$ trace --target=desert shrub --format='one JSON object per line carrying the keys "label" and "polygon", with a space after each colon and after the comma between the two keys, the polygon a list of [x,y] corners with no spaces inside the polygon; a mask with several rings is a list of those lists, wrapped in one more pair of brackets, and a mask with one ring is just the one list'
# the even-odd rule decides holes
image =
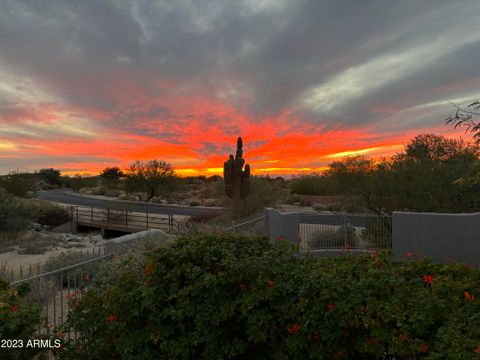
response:
{"label": "desert shrub", "polygon": [[53,250],[61,241],[54,236],[41,234],[34,232],[27,232],[20,234],[19,233],[15,239],[15,244],[19,247],[18,252],[20,254],[43,254],[47,251]]}
{"label": "desert shrub", "polygon": [[285,198],[285,203],[290,204],[301,204],[302,198],[299,196],[295,194],[291,194]]}
{"label": "desert shrub", "polygon": [[[288,196],[289,191],[283,185],[283,184],[268,177],[256,176],[252,176],[250,179],[250,188],[248,196],[244,199],[236,203],[236,202],[228,198],[223,194],[224,201],[224,205],[228,208],[230,216],[235,219],[241,218],[245,218],[260,212],[266,207],[273,206],[278,202]],[[225,191],[222,186],[222,191]]]}
{"label": "desert shrub", "polygon": [[480,294],[480,271],[457,264],[440,265],[424,260],[392,263],[385,254],[328,258],[297,257],[282,240],[275,247],[266,239],[225,234],[200,234],[181,238],[166,246],[147,253],[142,260],[126,258],[113,263],[108,285],[94,286],[84,293],[68,319],[67,326],[79,332],[78,341],[66,345],[62,358],[89,359],[133,358],[150,359],[225,359],[229,358],[270,359],[419,359],[423,358],[476,359],[480,350],[480,302],[474,297]]}
{"label": "desert shrub", "polygon": [[201,200],[197,199],[190,199],[189,202],[189,206],[193,206],[192,207],[203,205],[202,204]]}
{"label": "desert shrub", "polygon": [[13,173],[8,175],[0,177],[0,188],[5,189],[7,193],[14,196],[23,197],[27,196],[27,192],[34,190],[35,187],[33,174],[25,173]]}
{"label": "desert shrub", "polygon": [[63,207],[50,202],[44,201],[36,203],[39,208],[38,215],[36,222],[42,225],[47,225],[51,227],[58,226],[70,221],[70,211]]}
{"label": "desert shrub", "polygon": [[0,233],[9,232],[15,232],[23,230],[27,227],[27,225],[36,219],[38,215],[38,207],[32,206],[30,202],[27,202],[9,195],[0,189]]}
{"label": "desert shrub", "polygon": [[[25,284],[16,287],[9,287],[4,280],[0,279],[0,339],[2,340],[1,359],[31,359],[41,351],[37,348],[27,347],[27,342],[34,338],[33,333],[39,325],[41,321],[41,307],[37,304],[29,302],[26,297],[30,291],[29,286]],[[17,348],[12,347],[13,343],[7,344],[7,340],[14,340]]]}
{"label": "desert shrub", "polygon": [[307,175],[304,175],[293,178],[289,183],[289,187],[293,193],[313,195],[328,195],[329,193],[328,180],[324,177],[318,174],[311,174]]}
{"label": "desert shrub", "polygon": [[110,197],[117,197],[122,194],[122,191],[117,189],[110,188],[106,190],[104,195]]}

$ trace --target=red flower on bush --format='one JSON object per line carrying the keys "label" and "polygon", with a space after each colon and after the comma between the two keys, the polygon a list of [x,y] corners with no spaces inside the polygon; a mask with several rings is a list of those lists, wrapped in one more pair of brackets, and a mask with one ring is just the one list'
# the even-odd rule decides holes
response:
{"label": "red flower on bush", "polygon": [[478,345],[477,346],[477,347],[475,351],[475,352],[480,354],[480,344]]}
{"label": "red flower on bush", "polygon": [[419,348],[418,347],[418,351],[421,353],[425,353],[428,352],[429,348],[430,347],[426,344],[421,344]]}
{"label": "red flower on bush", "polygon": [[114,256],[115,261],[119,262],[121,260],[121,256],[117,255]]}
{"label": "red flower on bush", "polygon": [[14,305],[10,306],[9,310],[12,312],[16,312],[18,308],[18,307],[17,305]]}
{"label": "red flower on bush", "polygon": [[89,275],[84,275],[83,279],[84,279],[85,282],[89,282],[91,279]]}
{"label": "red flower on bush", "polygon": [[409,336],[408,338],[408,335],[403,333],[404,334],[400,334],[399,337],[400,342],[404,342],[408,340]]}
{"label": "red flower on bush", "polygon": [[373,250],[370,255],[372,258],[378,257],[376,256],[378,255],[376,250]]}
{"label": "red flower on bush", "polygon": [[277,241],[281,241],[284,240],[284,237],[281,235],[279,235],[275,237],[276,242]]}
{"label": "red flower on bush", "polygon": [[427,274],[423,276],[423,282],[428,285],[430,285],[433,279],[433,275],[429,274]]}
{"label": "red flower on bush", "polygon": [[475,300],[475,295],[473,294],[471,294],[467,291],[465,291],[464,294],[466,300],[472,302],[476,301]]}
{"label": "red flower on bush", "polygon": [[289,334],[295,334],[299,332],[301,328],[302,327],[298,324],[296,323],[292,325],[292,326],[287,329]]}
{"label": "red flower on bush", "polygon": [[65,298],[68,299],[72,299],[73,295],[74,294],[69,293],[65,295]]}
{"label": "red flower on bush", "polygon": [[242,291],[243,290],[246,288],[246,285],[244,284],[240,284],[239,287]]}
{"label": "red flower on bush", "polygon": [[116,320],[117,320],[117,316],[113,314],[109,314],[107,317],[107,321],[112,322]]}
{"label": "red flower on bush", "polygon": [[414,257],[413,253],[409,252],[406,253],[406,258],[409,259],[413,258]]}
{"label": "red flower on bush", "polygon": [[274,287],[276,286],[274,281],[270,280],[268,280],[267,283],[268,287],[272,288],[276,288]]}
{"label": "red flower on bush", "polygon": [[331,303],[330,302],[327,306],[329,311],[333,311],[335,307],[335,304]]}
{"label": "red flower on bush", "polygon": [[150,265],[147,265],[146,267],[145,265],[144,274],[148,276],[149,275],[152,273],[153,269]]}

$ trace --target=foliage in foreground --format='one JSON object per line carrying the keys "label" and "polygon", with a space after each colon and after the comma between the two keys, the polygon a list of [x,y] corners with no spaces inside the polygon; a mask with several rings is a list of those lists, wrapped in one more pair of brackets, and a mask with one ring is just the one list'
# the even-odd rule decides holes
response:
{"label": "foliage in foreground", "polygon": [[180,238],[166,246],[150,252],[139,262],[133,258],[116,259],[116,266],[108,281],[93,286],[79,298],[67,324],[82,334],[77,342],[66,346],[62,356],[67,359],[158,359],[218,359],[223,358],[280,359],[476,359],[480,352],[480,298],[480,271],[460,264],[436,265],[427,260],[408,260],[403,263],[390,262],[386,255],[373,253],[369,256],[314,259],[297,257],[282,240],[274,247],[265,239],[224,234],[219,235],[202,234]]}
{"label": "foliage in foreground", "polygon": [[2,359],[29,359],[33,358],[34,354],[39,352],[39,348],[28,347],[27,342],[33,339],[34,330],[39,326],[41,319],[41,307],[37,304],[29,303],[24,299],[30,290],[27,286],[23,285],[16,288],[10,288],[6,282],[0,279],[0,338],[2,342],[0,351]]}

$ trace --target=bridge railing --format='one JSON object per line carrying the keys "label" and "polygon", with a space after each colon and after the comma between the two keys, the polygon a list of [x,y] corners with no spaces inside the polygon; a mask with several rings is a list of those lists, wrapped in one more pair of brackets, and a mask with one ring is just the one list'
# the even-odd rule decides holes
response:
{"label": "bridge railing", "polygon": [[90,207],[72,206],[71,209],[71,215],[72,221],[82,224],[103,227],[116,226],[127,230],[132,229],[136,230],[143,229],[160,229],[168,231],[172,231],[177,229],[181,226],[174,218],[172,213],[167,215],[145,212],[136,212],[125,210],[109,209],[111,208],[103,209]]}

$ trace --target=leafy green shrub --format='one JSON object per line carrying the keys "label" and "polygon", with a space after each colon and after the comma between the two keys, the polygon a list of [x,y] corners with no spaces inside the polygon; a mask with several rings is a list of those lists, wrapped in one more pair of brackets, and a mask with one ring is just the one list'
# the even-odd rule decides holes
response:
{"label": "leafy green shrub", "polygon": [[310,174],[308,175],[304,175],[293,178],[289,183],[289,186],[292,192],[292,193],[314,195],[329,195],[329,188],[328,183],[326,178],[318,174]]}
{"label": "leafy green shrub", "polygon": [[26,196],[28,192],[34,190],[35,186],[34,181],[34,175],[27,173],[13,173],[8,175],[0,177],[0,187],[6,190],[10,194],[15,196],[24,197]]}
{"label": "leafy green shrub", "polygon": [[229,358],[270,359],[477,359],[480,351],[480,299],[480,271],[459,264],[435,265],[427,260],[398,263],[390,262],[385,254],[318,259],[311,257],[299,258],[281,239],[275,247],[267,239],[221,234],[217,235],[202,234],[180,238],[166,246],[147,253],[142,261],[127,258],[115,260],[109,282],[93,286],[84,292],[66,324],[81,335],[76,342],[67,344],[62,358],[89,359],[131,358],[150,359],[225,359]]}
{"label": "leafy green shrub", "polygon": [[70,221],[70,211],[63,207],[47,201],[43,201],[38,203],[39,209],[39,214],[36,222],[42,225],[47,225],[51,227],[58,226]]}
{"label": "leafy green shrub", "polygon": [[0,232],[14,232],[24,230],[30,222],[34,221],[38,215],[38,208],[34,206],[31,206],[30,202],[10,196],[0,189]]}
{"label": "leafy green shrub", "polygon": [[[26,296],[30,290],[28,286],[24,284],[16,288],[9,287],[4,280],[0,279],[0,339],[4,342],[0,351],[2,359],[32,359],[35,354],[39,352],[38,348],[27,347],[27,342],[34,338],[33,333],[39,325],[41,321],[41,307],[37,304],[32,303],[26,300]],[[13,340],[16,342],[8,344],[7,340]],[[14,344],[18,347],[13,348]]]}

